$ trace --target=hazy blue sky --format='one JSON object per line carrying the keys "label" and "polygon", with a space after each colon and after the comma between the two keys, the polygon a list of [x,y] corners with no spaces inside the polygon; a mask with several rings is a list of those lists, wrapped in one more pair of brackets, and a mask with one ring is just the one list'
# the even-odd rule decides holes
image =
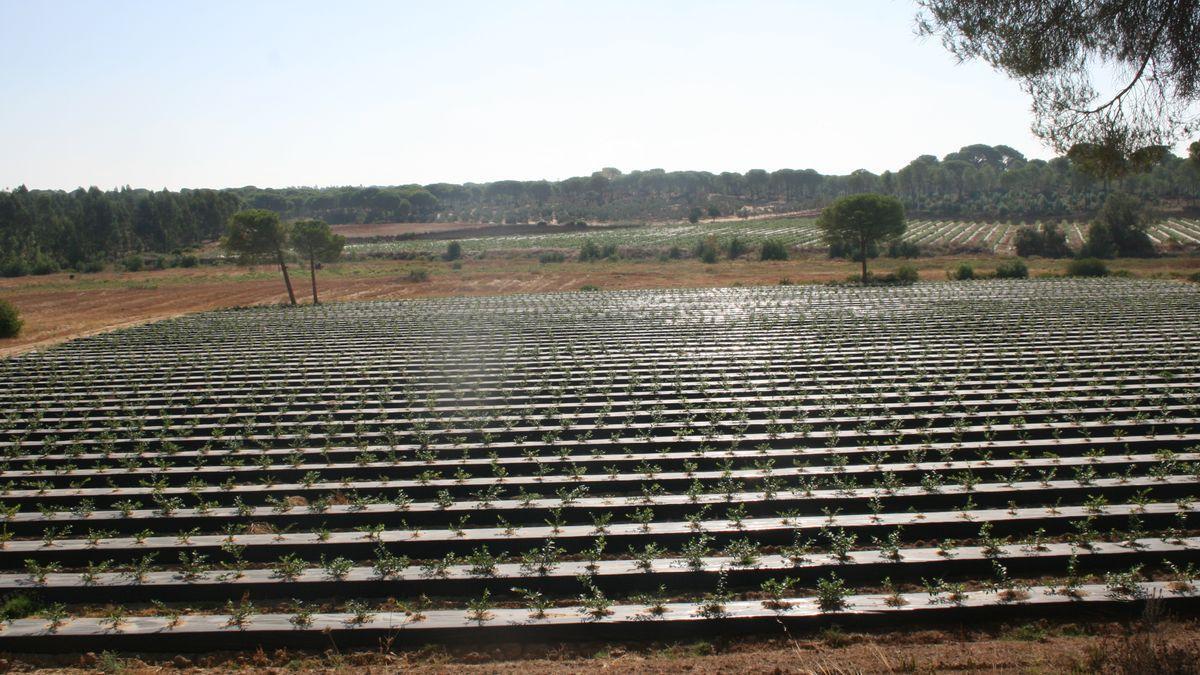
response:
{"label": "hazy blue sky", "polygon": [[727,170],[813,168],[825,173],[898,168],[921,153],[942,155],[969,143],[1009,144],[1033,157],[1049,156],[1029,133],[1028,101],[1015,84],[980,64],[957,65],[939,44],[913,35],[914,6],[908,1],[812,2],[729,1],[631,2],[248,2],[0,0],[0,187],[138,186],[151,188],[426,183],[569,177],[602,168]]}

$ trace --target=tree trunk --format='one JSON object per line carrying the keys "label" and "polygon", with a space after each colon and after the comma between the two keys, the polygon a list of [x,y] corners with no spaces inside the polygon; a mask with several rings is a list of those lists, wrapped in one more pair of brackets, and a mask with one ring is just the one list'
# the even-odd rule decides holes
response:
{"label": "tree trunk", "polygon": [[310,270],[312,290],[313,300],[313,305],[319,304],[315,274],[315,257],[310,257]]}
{"label": "tree trunk", "polygon": [[291,305],[296,305],[297,303],[283,255],[282,251],[277,251],[277,259],[283,275]]}
{"label": "tree trunk", "polygon": [[862,281],[864,284],[867,280],[867,243],[865,239],[860,239],[861,244],[860,251],[862,267]]}

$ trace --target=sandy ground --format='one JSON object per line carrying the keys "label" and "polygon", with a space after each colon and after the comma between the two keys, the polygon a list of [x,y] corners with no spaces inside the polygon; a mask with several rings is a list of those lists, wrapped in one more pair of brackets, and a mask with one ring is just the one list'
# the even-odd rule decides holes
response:
{"label": "sandy ground", "polygon": [[[784,279],[797,284],[843,280],[859,269],[853,263],[816,256],[787,261],[769,262],[742,260],[705,264],[696,260],[660,261],[656,259],[590,263],[541,264],[531,257],[495,258],[462,261],[458,269],[442,261],[403,261],[371,260],[333,264],[319,272],[318,283],[323,302],[579,290],[586,285],[606,290],[777,284]],[[0,340],[0,357],[40,348],[76,337],[190,313],[225,307],[286,302],[287,295],[277,268],[241,268],[224,266],[129,273],[110,272],[88,275],[55,274],[42,277],[0,278],[0,297],[15,304],[26,323],[19,337]],[[1200,270],[1200,257],[1117,262],[1111,266],[1145,276],[1182,276]],[[947,270],[969,260],[980,272],[993,269],[998,259],[948,257],[914,259],[924,279],[945,280]],[[298,300],[311,302],[309,279],[304,269],[291,269]],[[1031,274],[1062,271],[1066,261],[1032,261]],[[882,259],[872,262],[872,271],[888,273],[904,261]],[[427,270],[430,280],[416,283],[407,277],[415,269]]]}

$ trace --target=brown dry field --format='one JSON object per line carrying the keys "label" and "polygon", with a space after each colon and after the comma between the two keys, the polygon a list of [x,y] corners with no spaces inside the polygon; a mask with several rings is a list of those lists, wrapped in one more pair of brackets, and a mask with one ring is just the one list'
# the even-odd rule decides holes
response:
{"label": "brown dry field", "polygon": [[[458,269],[443,261],[406,261],[370,260],[336,263],[317,273],[323,302],[561,291],[568,291],[591,285],[603,290],[773,285],[785,279],[795,283],[818,283],[845,279],[856,272],[857,264],[815,256],[777,262],[742,260],[705,264],[693,259],[661,262],[656,259],[589,263],[540,264],[532,257],[494,257],[464,260]],[[42,348],[76,337],[195,312],[227,307],[286,302],[286,292],[276,267],[247,268],[222,266],[129,273],[119,272],[0,279],[0,297],[16,305],[26,323],[20,337],[0,340],[0,357]],[[1175,257],[1144,260],[1120,260],[1109,266],[1139,276],[1179,278],[1200,271],[1200,257]],[[969,261],[979,273],[992,270],[999,259],[982,257],[933,257],[914,260],[925,280],[946,280],[946,270]],[[1030,276],[1063,272],[1066,260],[1031,260]],[[293,282],[299,301],[310,302],[307,271],[292,267]],[[904,261],[881,259],[872,263],[871,270],[882,273],[893,270]],[[428,270],[428,282],[408,281],[411,270]]]}
{"label": "brown dry field", "polygon": [[901,629],[867,632],[849,632],[833,628],[807,634],[669,643],[620,643],[471,645],[415,649],[342,651],[330,646],[323,652],[297,652],[284,650],[198,655],[142,655],[82,654],[6,656],[0,665],[13,671],[71,673],[117,672],[130,673],[205,673],[244,672],[267,673],[501,673],[519,675],[534,673],[742,673],[952,673],[975,672],[1018,673],[1195,673],[1200,666],[1200,626],[1193,620],[1164,620],[1150,626],[1095,620],[1083,623],[1039,621],[983,627],[962,627]]}
{"label": "brown dry field", "polygon": [[491,224],[480,223],[435,222],[429,223],[401,222],[403,223],[344,224],[332,226],[332,230],[336,233],[351,239],[356,238],[426,233],[470,229],[478,229],[495,226]]}

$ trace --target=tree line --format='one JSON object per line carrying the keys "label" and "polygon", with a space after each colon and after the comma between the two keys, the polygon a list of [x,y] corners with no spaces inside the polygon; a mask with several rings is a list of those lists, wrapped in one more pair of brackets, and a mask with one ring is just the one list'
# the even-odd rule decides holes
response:
{"label": "tree line", "polygon": [[820,208],[843,196],[872,192],[898,198],[910,216],[1004,220],[1091,218],[1114,190],[1154,203],[1193,203],[1200,191],[1197,157],[1186,160],[1166,152],[1132,171],[1107,171],[1084,152],[1045,161],[1031,160],[1009,146],[975,144],[940,158],[924,154],[897,170],[876,174],[862,169],[846,175],[823,175],[811,169],[750,170],[745,173],[647,170],[624,173],[612,167],[560,181],[499,181],[484,183],[354,187],[153,191],[135,189],[62,191],[17,189],[0,193],[0,272],[11,274],[52,271],[61,267],[80,269],[132,253],[178,251],[219,237],[232,214],[243,209],[273,210],[285,220],[319,219],[332,224],[413,221],[502,222],[625,222],[744,215],[754,211],[782,211]]}

